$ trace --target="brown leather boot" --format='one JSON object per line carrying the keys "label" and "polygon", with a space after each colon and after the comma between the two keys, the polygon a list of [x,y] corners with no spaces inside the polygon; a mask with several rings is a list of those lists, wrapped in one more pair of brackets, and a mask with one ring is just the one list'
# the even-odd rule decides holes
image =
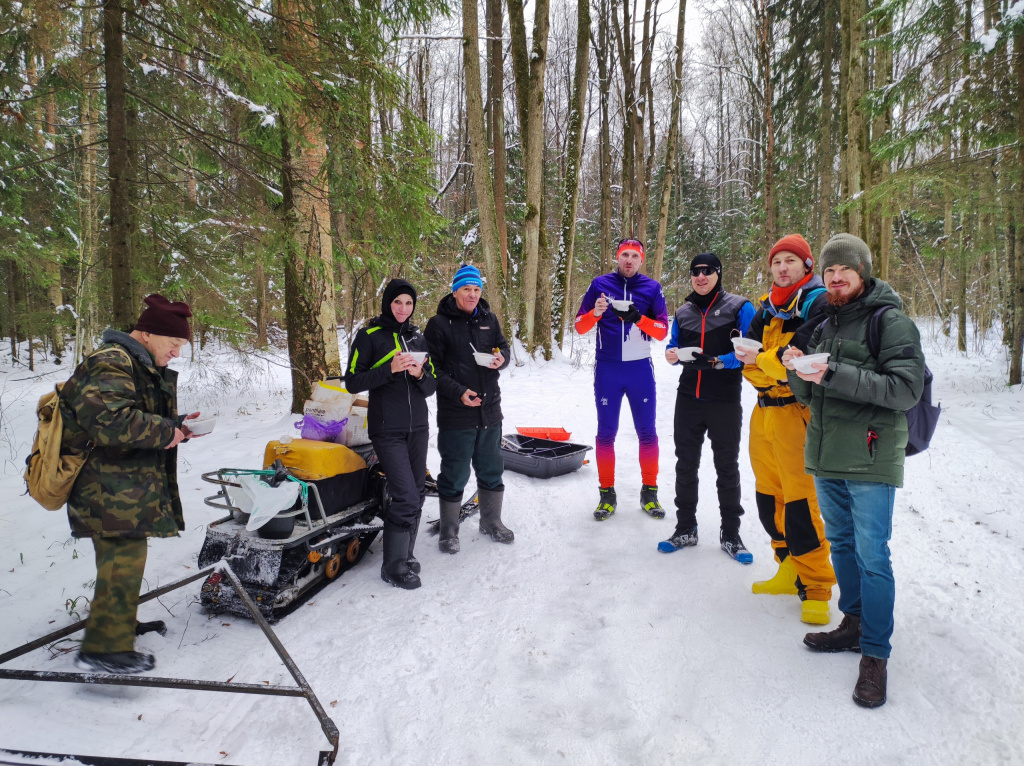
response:
{"label": "brown leather boot", "polygon": [[873,708],[883,705],[886,701],[887,671],[887,660],[879,658],[864,656],[860,662],[859,677],[853,693],[853,700],[862,707]]}
{"label": "brown leather boot", "polygon": [[807,633],[804,638],[804,644],[815,651],[830,653],[845,651],[860,652],[861,617],[857,615],[844,614],[844,617],[837,629],[827,632]]}

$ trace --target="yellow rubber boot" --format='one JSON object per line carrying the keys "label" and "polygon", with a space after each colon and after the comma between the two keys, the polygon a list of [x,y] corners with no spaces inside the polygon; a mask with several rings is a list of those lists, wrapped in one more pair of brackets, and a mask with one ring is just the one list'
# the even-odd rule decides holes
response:
{"label": "yellow rubber boot", "polygon": [[796,578],[797,578],[791,555],[787,557],[779,566],[778,572],[770,580],[753,582],[752,591],[755,594],[788,595],[797,595]]}
{"label": "yellow rubber boot", "polygon": [[829,602],[808,599],[802,602],[802,621],[810,624],[825,625],[830,622],[830,615]]}

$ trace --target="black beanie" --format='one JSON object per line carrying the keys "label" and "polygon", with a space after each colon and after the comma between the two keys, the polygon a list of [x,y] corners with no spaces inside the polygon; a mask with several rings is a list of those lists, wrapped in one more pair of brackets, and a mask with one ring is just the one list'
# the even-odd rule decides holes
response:
{"label": "black beanie", "polygon": [[702,265],[711,266],[720,278],[722,271],[722,265],[717,256],[709,252],[707,253],[702,253],[694,257],[691,262],[690,267],[691,271],[695,266]]}
{"label": "black beanie", "polygon": [[413,301],[414,311],[417,300],[417,294],[414,287],[408,282],[400,278],[396,278],[389,281],[383,292],[382,299],[381,312],[382,316],[393,321],[397,322],[391,310],[391,303],[399,296],[405,294],[411,296]]}

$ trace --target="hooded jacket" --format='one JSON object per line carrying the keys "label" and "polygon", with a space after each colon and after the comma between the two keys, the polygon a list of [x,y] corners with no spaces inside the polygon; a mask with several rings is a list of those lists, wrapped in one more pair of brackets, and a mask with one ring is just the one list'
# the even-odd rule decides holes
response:
{"label": "hooded jacket", "polygon": [[425,399],[434,394],[437,387],[432,361],[429,354],[424,363],[422,375],[418,380],[405,371],[394,373],[391,369],[391,362],[395,355],[406,351],[428,351],[426,340],[408,320],[398,323],[391,310],[391,303],[398,295],[408,294],[413,297],[415,309],[416,293],[409,283],[398,278],[389,282],[382,296],[381,314],[373,319],[357,333],[350,351],[348,368],[345,377],[345,387],[352,393],[368,391],[367,427],[370,438],[387,433],[407,433],[428,428],[428,410]]}
{"label": "hooded jacket", "polygon": [[799,400],[810,407],[811,417],[806,437],[805,463],[808,473],[821,478],[878,482],[902,487],[908,430],[905,412],[919,401],[923,390],[925,362],[916,325],[900,310],[888,310],[881,319],[879,353],[877,358],[870,354],[867,337],[871,315],[882,305],[892,305],[901,310],[902,302],[891,286],[874,278],[860,297],[841,307],[827,305],[824,310],[827,318],[815,327],[808,345],[808,353],[830,353],[829,365],[820,385],[801,380],[794,371],[788,371],[789,385]]}
{"label": "hooded jacket", "polygon": [[175,536],[185,527],[176,477],[177,448],[164,449],[173,439],[180,422],[177,412],[176,389],[177,372],[166,367],[158,368],[144,346],[126,333],[107,329],[102,336],[103,345],[80,364],[62,390],[60,407],[63,423],[62,450],[81,452],[93,448],[76,480],[68,500],[67,510],[72,533],[77,537],[119,537],[134,538]]}
{"label": "hooded jacket", "polygon": [[[448,293],[439,303],[436,315],[429,320],[424,333],[433,359],[437,378],[437,428],[453,429],[466,428],[485,428],[501,424],[499,370],[508,366],[510,359],[509,347],[496,316],[490,311],[488,302],[481,298],[473,314],[467,314],[459,309],[453,294]],[[481,353],[487,353],[496,348],[503,354],[504,361],[499,369],[491,369],[477,364],[473,355],[474,346]],[[482,399],[482,407],[468,407],[462,403],[461,397],[466,390],[474,390]]]}
{"label": "hooded jacket", "polygon": [[787,347],[793,346],[805,352],[810,335],[825,317],[824,309],[828,302],[823,281],[815,274],[792,298],[786,306],[778,307],[771,303],[770,292],[757,301],[759,306],[745,336],[761,343],[763,350],[757,354],[755,362],[744,366],[743,375],[761,395],[775,399],[786,398],[793,395],[788,382],[788,371],[781,362],[781,358]]}

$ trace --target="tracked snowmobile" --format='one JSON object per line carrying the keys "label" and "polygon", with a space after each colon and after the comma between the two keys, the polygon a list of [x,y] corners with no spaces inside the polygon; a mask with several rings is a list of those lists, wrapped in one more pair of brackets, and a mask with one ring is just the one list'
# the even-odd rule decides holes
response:
{"label": "tracked snowmobile", "polygon": [[[295,438],[290,441],[271,441],[265,449],[263,470],[224,468],[203,474],[204,480],[220,487],[218,493],[204,499],[206,504],[229,514],[209,524],[198,562],[201,568],[225,559],[267,620],[274,622],[302,603],[303,599],[358,564],[381,530],[390,499],[387,482],[371,445],[349,446]],[[289,481],[300,487],[293,505],[275,512],[270,520],[252,528],[252,499],[246,490],[255,479],[272,487]],[[248,617],[248,611],[236,591],[218,572],[209,576],[202,586],[200,600],[206,611]],[[476,498],[463,505],[464,515],[477,510]],[[436,494],[436,482],[427,474],[427,494]]]}

